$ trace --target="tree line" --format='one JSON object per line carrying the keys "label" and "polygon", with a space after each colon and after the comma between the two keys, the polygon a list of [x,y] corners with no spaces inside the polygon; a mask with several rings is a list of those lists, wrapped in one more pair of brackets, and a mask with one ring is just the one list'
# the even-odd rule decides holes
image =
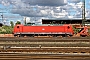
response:
{"label": "tree line", "polygon": [[14,25],[14,22],[12,21],[10,21],[10,26],[4,25],[1,27],[0,28],[0,34],[12,34],[13,33],[13,29],[15,25],[20,24],[22,23],[19,21],[17,21]]}

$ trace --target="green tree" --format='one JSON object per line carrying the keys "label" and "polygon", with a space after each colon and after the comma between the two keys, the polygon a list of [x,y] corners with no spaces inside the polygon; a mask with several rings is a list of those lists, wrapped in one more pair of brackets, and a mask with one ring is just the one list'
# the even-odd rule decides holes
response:
{"label": "green tree", "polygon": [[27,24],[33,24],[29,22],[28,22]]}
{"label": "green tree", "polygon": [[19,22],[18,20],[16,23],[17,26],[17,24],[21,24],[20,20]]}
{"label": "green tree", "polygon": [[2,28],[0,30],[0,34],[12,34],[13,30],[14,29],[10,26],[2,26]]}
{"label": "green tree", "polygon": [[10,21],[11,26],[13,29],[14,25],[13,21]]}

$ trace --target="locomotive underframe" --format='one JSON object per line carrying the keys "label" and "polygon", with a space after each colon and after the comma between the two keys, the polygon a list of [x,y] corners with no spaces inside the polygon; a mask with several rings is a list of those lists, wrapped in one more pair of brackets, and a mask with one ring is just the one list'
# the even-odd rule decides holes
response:
{"label": "locomotive underframe", "polygon": [[51,36],[55,37],[60,36],[67,37],[68,36],[72,36],[74,34],[67,32],[69,33],[59,32],[52,32],[46,33],[44,32],[40,33],[34,32],[22,33],[17,32],[17,33],[14,34],[14,36],[22,37],[27,36],[31,37],[38,36]]}

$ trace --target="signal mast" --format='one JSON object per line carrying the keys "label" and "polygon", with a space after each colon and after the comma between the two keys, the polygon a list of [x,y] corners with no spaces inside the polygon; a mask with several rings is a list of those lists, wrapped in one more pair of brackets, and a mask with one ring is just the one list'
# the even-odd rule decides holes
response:
{"label": "signal mast", "polygon": [[85,0],[82,0],[82,26],[85,26],[86,17],[85,16]]}

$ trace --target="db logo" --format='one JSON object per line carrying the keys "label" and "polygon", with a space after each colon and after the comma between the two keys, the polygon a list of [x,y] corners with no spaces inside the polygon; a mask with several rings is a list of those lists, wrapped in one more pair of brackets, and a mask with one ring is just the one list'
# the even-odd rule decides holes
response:
{"label": "db logo", "polygon": [[45,30],[43,27],[42,30]]}

